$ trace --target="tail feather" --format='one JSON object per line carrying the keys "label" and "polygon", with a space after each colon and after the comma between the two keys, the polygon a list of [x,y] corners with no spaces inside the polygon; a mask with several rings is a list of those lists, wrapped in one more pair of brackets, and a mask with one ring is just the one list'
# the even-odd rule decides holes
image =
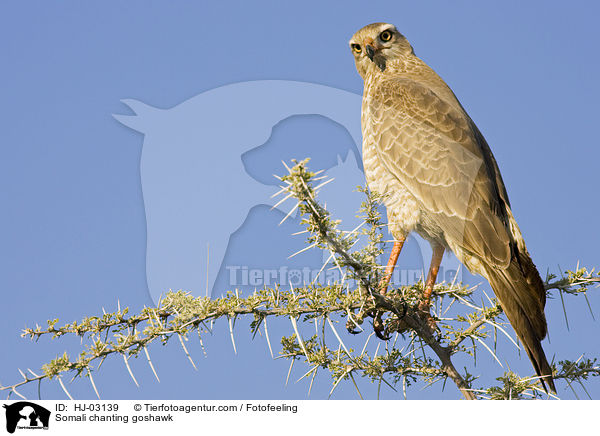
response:
{"label": "tail feather", "polygon": [[485,274],[507,317],[524,347],[532,363],[537,375],[541,377],[542,384],[547,393],[548,388],[553,392],[557,392],[552,377],[552,370],[548,362],[541,344],[542,339],[547,335],[547,325],[544,310],[546,296],[543,283],[535,266],[525,249],[519,253],[520,263],[515,258],[507,269],[497,269],[491,266],[485,267]]}

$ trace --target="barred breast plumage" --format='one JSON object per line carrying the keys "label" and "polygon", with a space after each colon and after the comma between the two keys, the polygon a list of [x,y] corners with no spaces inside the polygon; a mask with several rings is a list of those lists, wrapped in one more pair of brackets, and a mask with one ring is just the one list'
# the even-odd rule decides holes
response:
{"label": "barred breast plumage", "polygon": [[[365,83],[361,121],[363,138],[362,150],[363,162],[367,184],[371,190],[382,195],[388,216],[388,226],[390,231],[397,239],[407,236],[410,232],[415,231],[425,239],[431,242],[436,242],[447,247],[443,232],[428,216],[428,212],[403,183],[389,170],[382,164],[377,154],[377,145],[381,138],[382,132],[375,119],[369,116],[369,108],[372,104],[370,87],[374,85],[374,81],[371,76]],[[402,135],[408,135],[410,132],[403,131]]]}

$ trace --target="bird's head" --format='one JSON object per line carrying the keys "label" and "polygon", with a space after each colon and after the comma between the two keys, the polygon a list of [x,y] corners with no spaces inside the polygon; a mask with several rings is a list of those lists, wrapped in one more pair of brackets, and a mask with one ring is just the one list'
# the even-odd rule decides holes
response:
{"label": "bird's head", "polygon": [[413,53],[412,47],[405,37],[399,32],[394,25],[385,23],[374,23],[364,27],[355,33],[349,42],[350,49],[354,56],[357,69],[362,78],[366,76],[374,71],[384,72],[393,61],[401,59]]}

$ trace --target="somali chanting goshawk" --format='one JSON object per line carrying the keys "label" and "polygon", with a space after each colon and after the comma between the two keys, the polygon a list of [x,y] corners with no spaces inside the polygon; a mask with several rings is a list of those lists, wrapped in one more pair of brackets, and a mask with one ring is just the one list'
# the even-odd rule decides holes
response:
{"label": "somali chanting goshawk", "polygon": [[415,54],[409,42],[392,24],[376,23],[360,29],[349,42],[359,74],[365,80],[362,108],[363,162],[369,189],[383,195],[388,217],[388,225],[395,241],[381,289],[385,293],[393,269],[405,239],[410,232],[415,231],[432,244],[433,254],[421,306],[424,314],[428,314],[431,294],[444,251],[449,248],[471,272],[480,274],[488,280],[513,328],[516,332],[545,388],[555,391],[551,368],[540,343],[548,331],[544,311],[546,295],[542,280],[526,248],[522,235],[512,214],[508,197],[497,163],[485,139],[446,83]]}

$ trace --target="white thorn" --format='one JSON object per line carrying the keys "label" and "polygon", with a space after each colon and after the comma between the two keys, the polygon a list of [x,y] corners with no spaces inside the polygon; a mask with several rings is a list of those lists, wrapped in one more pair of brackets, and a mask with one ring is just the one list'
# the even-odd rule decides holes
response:
{"label": "white thorn", "polygon": [[374,334],[374,332],[371,332],[371,333],[368,337],[364,345],[360,355],[364,355],[365,351],[370,339]]}
{"label": "white thorn", "polygon": [[296,210],[299,206],[300,203],[296,203],[296,204],[287,214],[279,223],[278,225],[280,225],[284,223]]}
{"label": "white thorn", "polygon": [[273,198],[279,195],[284,192],[288,191],[290,189],[287,186],[285,187],[281,187],[281,189],[275,193],[270,196],[270,198]]}
{"label": "white thorn", "polygon": [[[132,371],[127,358],[124,354],[123,356],[124,360],[124,362],[131,377],[138,388],[139,386],[139,385]],[[60,382],[60,379],[59,380]]]}
{"label": "white thorn", "polygon": [[290,320],[292,324],[294,331],[295,331],[298,342],[304,353],[308,362],[310,362],[310,359],[301,336],[297,327],[296,319],[291,315],[290,316]]}
{"label": "white thorn", "polygon": [[285,386],[287,386],[291,373],[295,360],[292,356],[291,362],[286,379]]}
{"label": "white thorn", "polygon": [[308,397],[310,397],[310,394],[312,389],[313,383],[315,379],[317,372],[316,370],[313,374],[309,387],[308,393]]}
{"label": "white thorn", "polygon": [[204,346],[202,338],[199,327],[197,331],[198,333],[199,341],[205,358],[207,358],[207,353]]}
{"label": "white thorn", "polygon": [[23,395],[19,393],[16,389],[16,388],[13,387],[11,390],[13,392],[18,396],[23,399],[26,400],[28,399]]}
{"label": "white thorn", "polygon": [[501,367],[504,368],[504,367],[496,355],[489,347],[486,343],[476,336],[472,335],[470,336],[475,339],[485,347],[490,353]]}
{"label": "white thorn", "polygon": [[181,334],[178,334],[179,339],[182,347],[187,357],[194,368],[196,371],[197,369],[197,368],[187,348],[184,343],[183,336],[182,338]]}
{"label": "white thorn", "polygon": [[59,376],[58,379],[58,381],[61,386],[63,390],[71,401],[72,400],[74,399],[72,397],[66,388],[62,380],[62,377]]}
{"label": "white thorn", "polygon": [[101,400],[101,398],[98,391],[95,383],[90,369],[88,367],[88,375],[93,388],[95,393],[99,400]]}
{"label": "white thorn", "polygon": [[160,380],[155,369],[150,357],[149,352],[147,348],[147,346],[145,346],[144,349],[149,365],[150,366],[155,377],[160,384]]}
{"label": "white thorn", "polygon": [[326,185],[335,180],[335,178],[332,178],[320,184],[316,187],[314,189],[315,191],[321,188]]}
{"label": "white thorn", "polygon": [[289,194],[281,200],[274,205],[272,206],[270,210],[272,210],[274,209],[293,196],[292,192],[291,194]]}
{"label": "white thorn", "polygon": [[342,340],[338,333],[329,317],[330,316],[327,316],[327,320],[336,337],[348,356],[350,357],[351,356],[349,351]]}
{"label": "white thorn", "polygon": [[273,350],[272,349],[268,332],[267,325],[267,320],[268,319],[264,318],[264,323],[265,335],[266,339],[269,349],[270,353],[272,358],[274,358]]}
{"label": "white thorn", "polygon": [[234,353],[237,354],[236,344],[235,343],[233,331],[233,325],[232,318],[230,317],[228,317],[229,328],[230,332],[230,337],[232,342]]}
{"label": "white thorn", "polygon": [[290,259],[296,256],[297,255],[302,253],[318,245],[318,242],[316,242],[312,244],[291,255],[287,258]]}
{"label": "white thorn", "polygon": [[498,324],[488,320],[484,320],[484,322],[489,324],[497,328],[506,335],[506,336],[517,348],[520,352],[520,347],[517,343],[508,333],[508,332]]}

